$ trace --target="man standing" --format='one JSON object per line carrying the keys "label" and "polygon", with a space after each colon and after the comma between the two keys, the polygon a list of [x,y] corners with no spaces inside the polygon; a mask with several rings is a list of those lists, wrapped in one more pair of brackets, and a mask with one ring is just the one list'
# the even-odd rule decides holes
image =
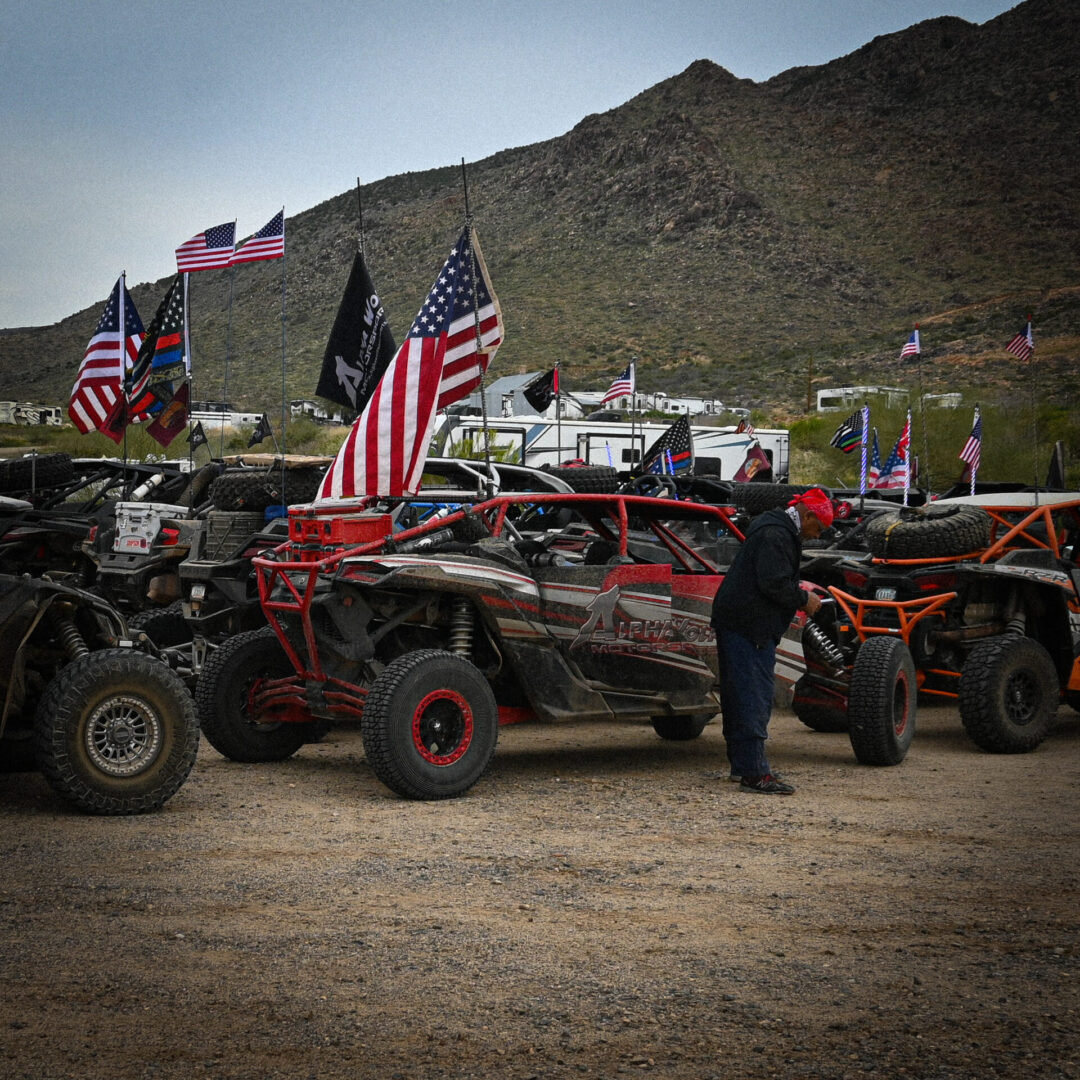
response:
{"label": "man standing", "polygon": [[812,616],[820,606],[820,598],[799,587],[802,540],[817,538],[833,521],[833,507],[827,495],[817,487],[795,497],[787,506],[762,513],[753,522],[714,599],[711,622],[716,631],[723,730],[733,779],[739,778],[741,790],[770,794],[792,794],[795,789],[772,774],[764,749],[772,706],[776,647],[798,608]]}

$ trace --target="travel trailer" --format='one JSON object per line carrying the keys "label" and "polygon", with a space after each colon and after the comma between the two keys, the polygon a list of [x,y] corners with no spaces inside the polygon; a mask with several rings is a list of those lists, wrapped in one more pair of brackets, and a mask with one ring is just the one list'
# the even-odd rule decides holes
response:
{"label": "travel trailer", "polygon": [[[636,471],[645,453],[669,427],[669,423],[572,420],[557,421],[532,415],[491,418],[488,424],[491,450],[499,459],[535,467],[579,460],[592,466],[611,465],[623,474]],[[756,429],[752,436],[729,427],[691,425],[697,471],[731,479],[743,464],[752,441],[756,440],[772,464],[773,481],[786,481],[789,469],[789,432],[785,429]],[[482,456],[484,444],[483,424],[480,417],[439,414],[430,452],[440,457]]]}
{"label": "travel trailer", "polygon": [[63,421],[62,407],[11,401],[0,401],[0,423],[9,424],[37,426],[61,426]]}

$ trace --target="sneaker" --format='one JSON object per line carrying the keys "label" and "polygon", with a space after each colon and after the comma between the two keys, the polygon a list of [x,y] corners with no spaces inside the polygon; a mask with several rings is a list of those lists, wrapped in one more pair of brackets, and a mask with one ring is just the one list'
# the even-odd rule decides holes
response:
{"label": "sneaker", "polygon": [[740,779],[740,790],[749,791],[766,794],[776,794],[789,795],[795,792],[794,787],[778,779],[775,775],[767,774],[760,776],[745,776]]}
{"label": "sneaker", "polygon": [[[729,773],[728,778],[729,782],[739,784],[743,776],[733,771]],[[782,775],[778,773],[770,774],[773,780],[779,781],[782,780]]]}

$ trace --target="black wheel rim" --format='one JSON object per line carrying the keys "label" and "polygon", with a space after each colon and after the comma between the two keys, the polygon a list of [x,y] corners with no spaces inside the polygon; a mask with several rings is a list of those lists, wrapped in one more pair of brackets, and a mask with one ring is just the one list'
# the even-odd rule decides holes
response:
{"label": "black wheel rim", "polygon": [[1038,711],[1041,698],[1038,681],[1029,670],[1020,670],[1010,675],[1005,686],[1005,711],[1011,723],[1023,727],[1034,719]]}

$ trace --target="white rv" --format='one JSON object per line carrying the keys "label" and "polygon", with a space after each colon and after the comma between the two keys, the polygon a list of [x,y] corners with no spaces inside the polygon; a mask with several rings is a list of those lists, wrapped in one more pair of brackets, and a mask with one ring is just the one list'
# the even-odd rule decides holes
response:
{"label": "white rv", "polygon": [[[501,460],[537,467],[577,459],[591,465],[609,465],[626,474],[638,468],[645,452],[671,425],[667,423],[575,420],[563,419],[561,423],[535,415],[492,418],[488,423],[491,451]],[[755,429],[753,436],[736,431],[734,427],[691,426],[697,471],[731,479],[743,464],[754,439],[772,463],[774,481],[786,481],[789,470],[789,432],[785,429]],[[485,444],[481,417],[439,414],[430,453],[443,457],[481,457]]]}

